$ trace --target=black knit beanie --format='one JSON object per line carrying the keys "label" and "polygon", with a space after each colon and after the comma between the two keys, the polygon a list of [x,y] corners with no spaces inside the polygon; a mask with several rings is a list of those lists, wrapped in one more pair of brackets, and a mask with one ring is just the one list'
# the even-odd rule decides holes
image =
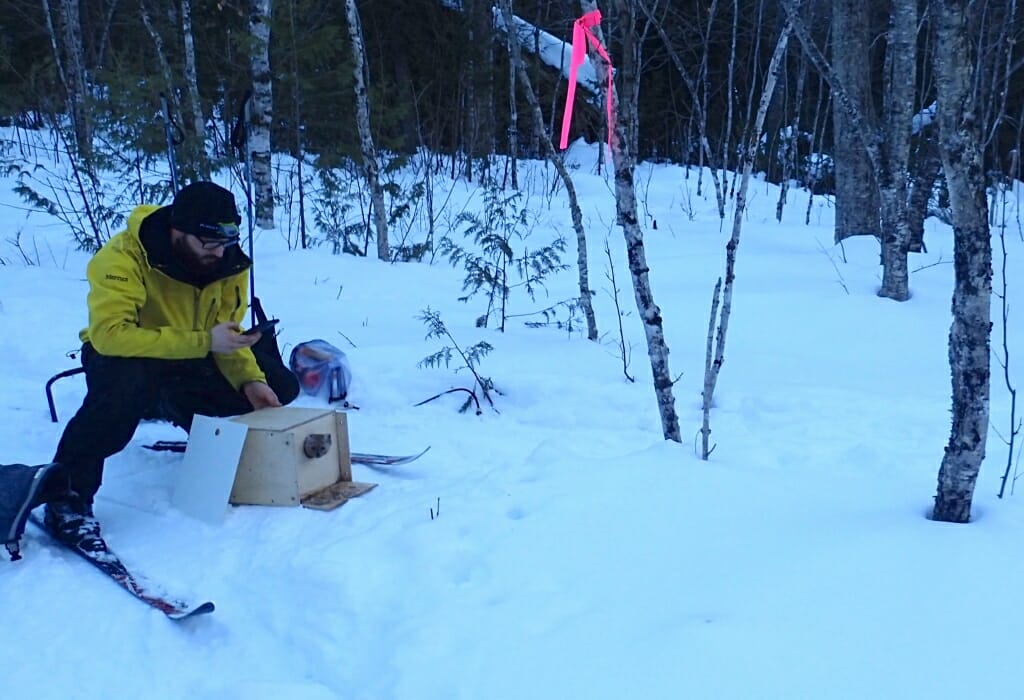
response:
{"label": "black knit beanie", "polygon": [[216,238],[219,225],[231,225],[238,226],[241,222],[233,194],[226,189],[214,183],[205,181],[190,184],[181,189],[174,198],[171,215],[171,226],[183,232],[208,238]]}

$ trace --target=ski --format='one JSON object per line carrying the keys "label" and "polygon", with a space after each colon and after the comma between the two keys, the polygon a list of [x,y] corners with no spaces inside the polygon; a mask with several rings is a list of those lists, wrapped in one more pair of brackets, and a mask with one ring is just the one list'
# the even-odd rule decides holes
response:
{"label": "ski", "polygon": [[351,453],[351,462],[368,466],[375,467],[395,466],[407,464],[416,460],[423,456],[430,448],[429,446],[417,454],[409,455],[393,455],[362,453]]}
{"label": "ski", "polygon": [[213,602],[208,601],[196,604],[170,597],[156,589],[142,578],[132,573],[128,569],[114,553],[108,549],[107,553],[94,553],[67,544],[56,538],[39,517],[33,513],[29,518],[32,523],[63,548],[71,551],[88,562],[137,599],[165,614],[169,619],[177,621],[214,612],[215,606]]}
{"label": "ski", "polygon": [[144,448],[154,451],[166,451],[184,453],[186,450],[187,442],[182,440],[159,440],[151,444],[143,445]]}
{"label": "ski", "polygon": [[[379,467],[396,466],[410,463],[422,457],[430,448],[429,446],[417,454],[403,455],[396,455],[365,453],[350,453],[350,459],[351,463]],[[147,449],[155,451],[186,452],[187,441],[177,441],[161,440],[144,446]]]}

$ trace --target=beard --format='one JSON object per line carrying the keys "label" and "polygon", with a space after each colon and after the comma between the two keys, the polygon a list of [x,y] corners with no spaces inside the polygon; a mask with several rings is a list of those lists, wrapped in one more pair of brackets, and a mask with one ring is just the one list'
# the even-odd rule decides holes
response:
{"label": "beard", "polygon": [[177,256],[189,270],[199,275],[205,275],[214,271],[217,267],[222,257],[203,251],[197,253],[187,245],[185,237],[183,236],[172,242],[172,248]]}

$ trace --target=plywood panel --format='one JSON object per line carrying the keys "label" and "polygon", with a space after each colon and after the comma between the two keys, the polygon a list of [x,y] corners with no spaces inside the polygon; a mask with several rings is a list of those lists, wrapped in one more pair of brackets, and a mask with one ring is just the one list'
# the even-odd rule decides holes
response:
{"label": "plywood panel", "polygon": [[231,497],[231,503],[274,505],[298,505],[300,497],[296,465],[296,453],[291,433],[263,431],[250,429],[240,458]]}
{"label": "plywood panel", "polygon": [[225,419],[196,415],[193,422],[186,451],[182,463],[174,472],[175,481],[171,497],[172,504],[187,515],[212,524],[219,524],[223,519],[236,470],[249,431],[246,426]]}
{"label": "plywood panel", "polygon": [[260,430],[283,431],[292,429],[299,425],[333,413],[333,411],[315,408],[287,407],[275,407],[263,409],[232,418],[234,421],[246,424],[251,428]]}
{"label": "plywood panel", "polygon": [[339,479],[345,481],[352,481],[351,462],[351,457],[348,433],[347,416],[344,412],[334,412],[334,416],[336,423],[336,433],[338,437],[338,441]]}

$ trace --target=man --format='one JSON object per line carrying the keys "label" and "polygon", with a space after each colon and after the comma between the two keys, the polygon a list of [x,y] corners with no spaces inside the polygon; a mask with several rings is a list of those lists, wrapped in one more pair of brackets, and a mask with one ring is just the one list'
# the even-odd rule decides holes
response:
{"label": "man", "polygon": [[56,465],[37,499],[46,503],[44,522],[59,539],[93,551],[106,550],[91,506],[101,483],[104,459],[124,449],[142,418],[165,418],[188,430],[194,415],[229,416],[289,403],[298,395],[298,382],[281,360],[272,331],[262,343],[260,334],[243,335],[240,323],[247,313],[249,259],[238,246],[240,217],[232,193],[212,182],[198,182],[181,189],[170,206],[139,205],[129,216],[127,229],[110,239],[87,265],[89,324],[80,334],[88,390],[82,406],[66,427],[53,460]]}

